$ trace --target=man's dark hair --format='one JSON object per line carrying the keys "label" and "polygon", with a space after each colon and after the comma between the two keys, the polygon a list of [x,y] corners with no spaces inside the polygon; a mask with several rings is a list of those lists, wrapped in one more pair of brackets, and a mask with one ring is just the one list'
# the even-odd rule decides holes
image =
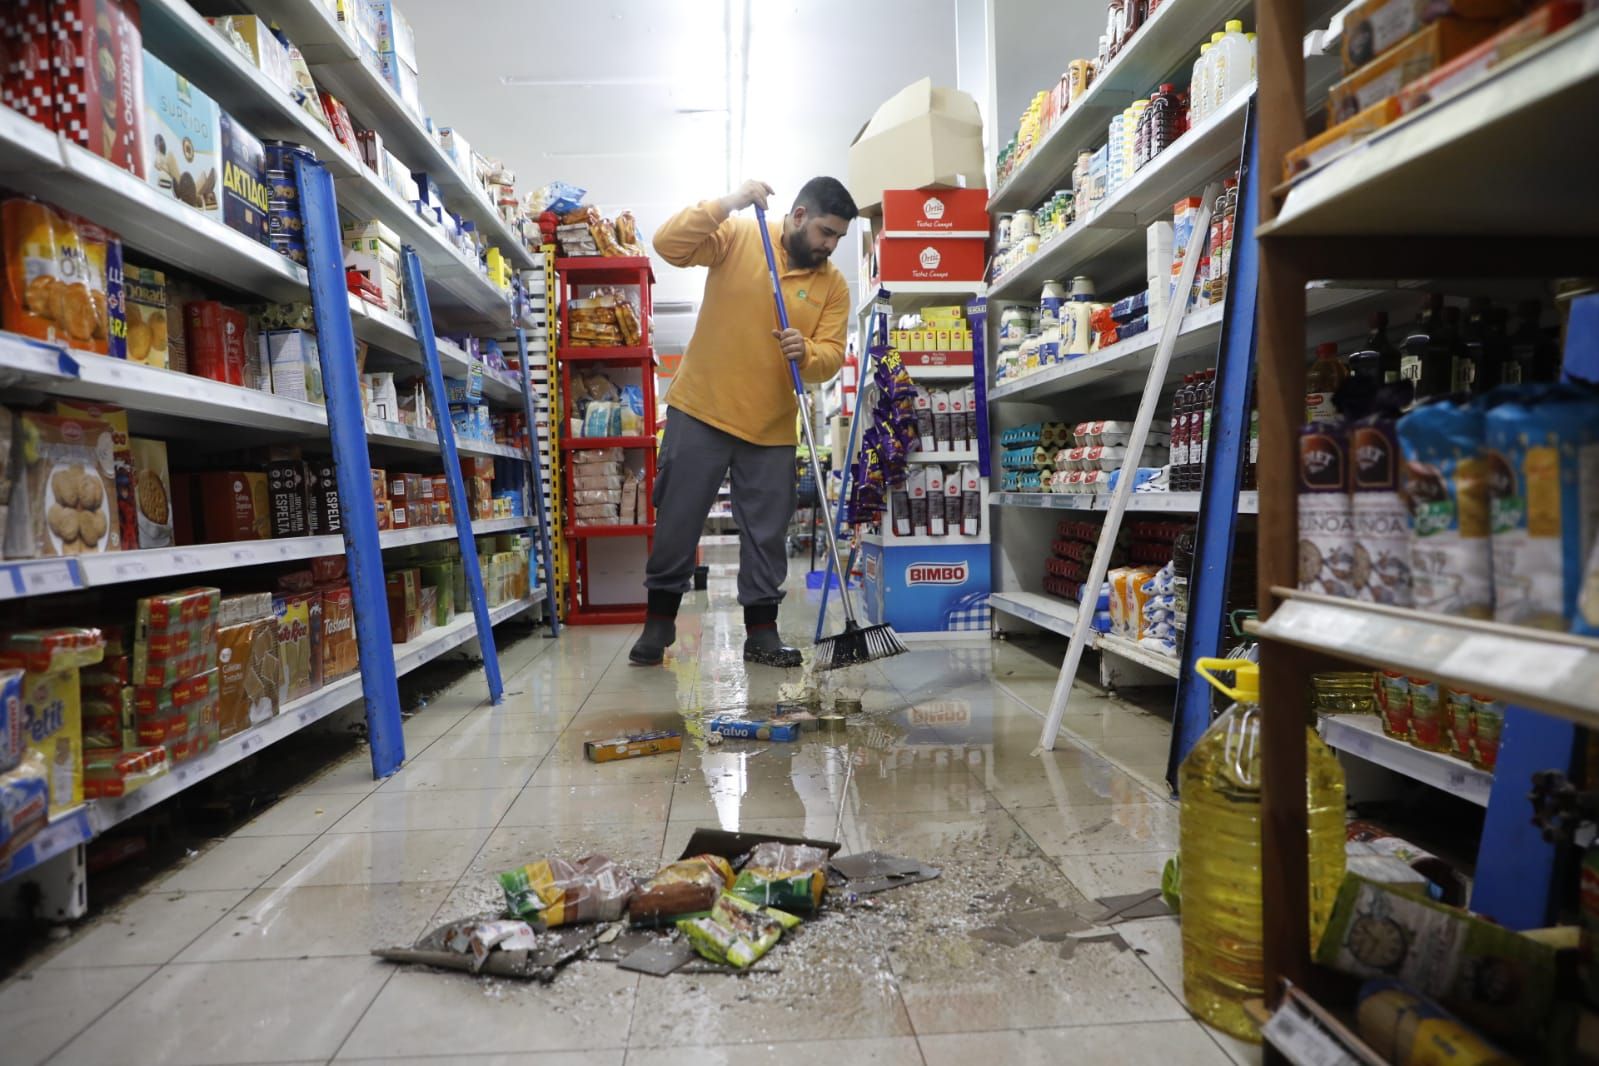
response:
{"label": "man's dark hair", "polygon": [[833,177],[820,176],[811,179],[804,184],[795,198],[794,207],[803,207],[810,215],[835,215],[849,222],[858,216],[858,208],[843,184]]}

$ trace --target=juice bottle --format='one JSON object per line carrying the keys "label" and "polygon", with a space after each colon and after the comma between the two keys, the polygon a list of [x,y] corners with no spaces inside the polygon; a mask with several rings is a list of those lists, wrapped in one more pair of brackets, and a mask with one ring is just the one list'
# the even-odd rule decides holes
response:
{"label": "juice bottle", "polygon": [[1339,358],[1336,344],[1329,342],[1318,345],[1313,363],[1306,375],[1306,421],[1326,421],[1337,417],[1338,410],[1334,403],[1334,395],[1349,376],[1349,370]]}
{"label": "juice bottle", "polygon": [[[1259,1041],[1258,1031],[1243,1004],[1264,994],[1261,859],[1259,666],[1251,661],[1202,658],[1196,665],[1197,673],[1236,702],[1212,724],[1181,765],[1180,859],[1184,997],[1190,1009],[1205,1022],[1242,1039]],[[1341,766],[1312,729],[1306,726],[1310,872],[1310,945],[1317,944],[1345,872],[1345,784]],[[1225,687],[1213,675],[1218,670],[1235,672],[1235,685]]]}
{"label": "juice bottle", "polygon": [[1244,35],[1242,21],[1229,19],[1224,25],[1224,34],[1212,50],[1213,71],[1210,82],[1211,100],[1206,113],[1212,113],[1221,109],[1226,102],[1247,85],[1250,66],[1249,43]]}
{"label": "juice bottle", "polygon": [[1208,101],[1209,53],[1212,45],[1207,41],[1200,44],[1200,54],[1192,69],[1189,91],[1189,123],[1195,125],[1202,121],[1205,113],[1205,105]]}

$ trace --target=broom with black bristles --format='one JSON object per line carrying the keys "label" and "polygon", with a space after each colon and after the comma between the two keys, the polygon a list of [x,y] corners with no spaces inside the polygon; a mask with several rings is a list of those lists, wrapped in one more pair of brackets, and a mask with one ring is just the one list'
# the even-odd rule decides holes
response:
{"label": "broom with black bristles", "polygon": [[[873,661],[904,653],[908,650],[889,624],[862,627],[857,621],[848,586],[848,581],[841,564],[832,517],[812,430],[808,401],[797,363],[786,359],[800,409],[803,432],[822,510],[832,570],[838,581],[846,623],[844,633],[823,638],[816,643],[814,663],[817,670],[830,670]],[[789,321],[764,210],[756,204],[755,213],[767,260],[780,328],[789,329]]]}

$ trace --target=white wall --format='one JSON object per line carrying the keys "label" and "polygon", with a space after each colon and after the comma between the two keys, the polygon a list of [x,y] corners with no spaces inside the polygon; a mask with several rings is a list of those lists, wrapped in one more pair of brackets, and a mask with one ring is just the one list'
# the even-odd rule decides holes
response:
{"label": "white wall", "polygon": [[[729,128],[743,79],[742,32],[729,42],[726,0],[587,0],[582,3],[518,0],[410,0],[403,6],[416,31],[422,99],[438,125],[459,125],[474,148],[511,166],[523,193],[555,177],[586,188],[603,214],[633,209],[647,238],[668,215],[696,200],[727,192],[729,144],[742,144],[742,173],[770,181],[784,210],[802,181],[819,173],[845,177],[849,143],[881,100],[924,75],[945,86],[956,82],[955,10],[951,0],[812,0],[804,5],[748,0],[750,54],[743,135]],[[699,300],[704,276],[657,262],[656,302]],[[680,350],[692,328],[692,315],[657,315],[657,342],[664,351]],[[836,261],[855,287],[854,240],[846,240]],[[567,83],[506,85],[505,76],[526,81]],[[734,15],[741,19],[744,0],[731,0]]]}
{"label": "white wall", "polygon": [[1106,21],[1106,0],[987,0],[993,10],[996,86],[996,114],[993,126],[994,148],[1005,145],[1015,132],[1021,115],[1035,94],[1053,85],[1074,58],[1094,58]]}

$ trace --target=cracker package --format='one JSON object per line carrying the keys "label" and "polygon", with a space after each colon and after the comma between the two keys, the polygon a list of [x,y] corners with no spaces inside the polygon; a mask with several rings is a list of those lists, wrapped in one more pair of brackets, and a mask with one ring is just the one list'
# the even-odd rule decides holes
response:
{"label": "cracker package", "polygon": [[118,539],[122,549],[131,550],[139,546],[134,493],[134,472],[126,409],[114,405],[58,400],[55,404],[55,414],[61,417],[102,422],[111,428],[113,446],[116,495],[115,502]]}
{"label": "cracker package", "polygon": [[279,705],[304,696],[315,690],[321,683],[320,647],[321,593],[302,593],[275,597],[273,603],[277,626],[280,672]]}
{"label": "cracker package", "polygon": [[218,632],[218,670],[220,687],[218,709],[220,736],[226,738],[277,715],[282,671],[277,652],[277,623],[274,615],[263,616],[222,627]]}
{"label": "cracker package", "polygon": [[27,725],[23,741],[30,756],[44,763],[49,800],[49,816],[53,818],[82,803],[82,738],[80,669],[98,662],[104,653],[104,639],[98,629],[65,628],[61,629],[20,631],[8,635],[0,652],[0,668],[24,670],[20,699],[22,719]]}
{"label": "cracker package", "polygon": [[642,885],[627,905],[629,916],[635,924],[653,924],[674,919],[680,916],[708,911],[719,895],[733,883],[733,872],[726,859],[715,855],[699,855],[668,864]]}
{"label": "cracker package", "polygon": [[129,437],[129,446],[132,458],[133,499],[136,516],[136,539],[131,546],[143,549],[172,546],[173,542],[173,512],[171,482],[167,459],[167,447],[164,441]]}
{"label": "cracker package", "polygon": [[13,460],[16,471],[7,522],[5,555],[9,558],[56,557],[120,550],[121,543],[116,484],[116,449],[112,427],[97,420],[29,413],[20,416]]}
{"label": "cracker package", "polygon": [[505,894],[507,914],[511,917],[540,922],[547,927],[594,921],[604,922],[617,920],[637,887],[634,879],[620,866],[605,856],[596,854],[581,857],[574,862],[557,858],[544,859],[501,874],[498,879]]}
{"label": "cracker package", "polygon": [[0,772],[7,771],[16,766],[26,752],[24,741],[25,732],[22,709],[23,671],[19,668],[0,670]]}
{"label": "cracker package", "polygon": [[732,895],[724,894],[716,899],[707,917],[685,919],[677,922],[677,928],[702,957],[742,969],[755,962],[780,940],[784,932],[801,924],[798,917],[776,908],[761,907]]}
{"label": "cracker package", "polygon": [[167,686],[188,678],[214,670],[217,664],[216,631],[220,613],[220,590],[213,587],[193,587],[141,598],[137,603],[130,662],[132,684],[147,687]]}
{"label": "cracker package", "polygon": [[264,149],[262,143],[231,115],[221,111],[219,125],[223,175],[222,184],[223,218],[228,226],[264,244],[268,241],[268,187],[266,182]]}
{"label": "cracker package", "polygon": [[[151,267],[123,264],[123,309],[126,327],[125,350],[128,361],[161,368],[169,367],[169,339],[166,277],[163,271]],[[178,329],[181,335],[182,325],[180,320]]]}
{"label": "cracker package", "polygon": [[91,270],[81,227],[75,219],[49,205],[25,198],[8,198],[0,207],[0,231],[4,240],[5,287],[0,297],[0,323],[5,329],[37,339],[104,354],[108,351],[108,303],[103,274]]}
{"label": "cracker package", "polygon": [[321,642],[322,682],[328,684],[355,673],[359,668],[359,656],[354,627],[353,593],[348,584],[322,588],[322,638]]}
{"label": "cracker package", "polygon": [[0,774],[0,866],[7,864],[14,853],[27,843],[48,823],[50,798],[49,767],[41,753],[31,752],[20,764]]}

